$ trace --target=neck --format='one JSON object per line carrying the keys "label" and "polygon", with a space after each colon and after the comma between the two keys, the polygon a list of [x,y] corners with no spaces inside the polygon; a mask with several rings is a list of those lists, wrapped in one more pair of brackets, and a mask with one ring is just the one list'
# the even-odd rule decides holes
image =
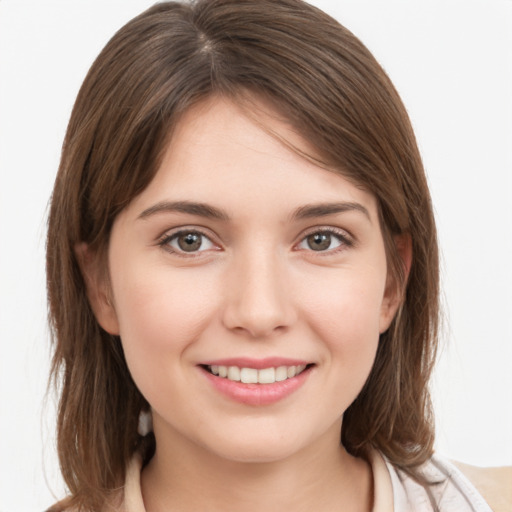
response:
{"label": "neck", "polygon": [[229,460],[182,439],[157,436],[157,449],[155,455],[142,474],[142,489],[146,512],[156,512],[172,510],[184,512],[201,510],[215,512],[252,511],[281,512],[286,509],[302,512],[314,510],[331,511],[348,510],[362,512],[370,512],[372,504],[373,487],[370,467],[366,462],[348,454],[340,444],[338,426],[334,426],[333,430],[312,445],[282,460],[266,462],[242,462]]}

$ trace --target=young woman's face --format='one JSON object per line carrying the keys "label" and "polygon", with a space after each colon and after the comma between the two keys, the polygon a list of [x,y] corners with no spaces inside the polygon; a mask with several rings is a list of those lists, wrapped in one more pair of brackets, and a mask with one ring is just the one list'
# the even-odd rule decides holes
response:
{"label": "young woman's face", "polygon": [[[175,443],[232,460],[267,461],[284,458],[330,438],[338,444],[343,413],[362,388],[370,372],[381,333],[388,327],[396,307],[387,286],[386,256],[374,197],[335,173],[324,170],[290,150],[227,99],[212,98],[188,111],[178,124],[154,181],[115,219],[109,249],[110,286],[113,306],[97,307],[99,321],[110,332],[120,334],[131,376],[152,407],[157,443]],[[266,127],[308,154],[313,149],[268,107],[260,103],[261,111],[252,113]]]}

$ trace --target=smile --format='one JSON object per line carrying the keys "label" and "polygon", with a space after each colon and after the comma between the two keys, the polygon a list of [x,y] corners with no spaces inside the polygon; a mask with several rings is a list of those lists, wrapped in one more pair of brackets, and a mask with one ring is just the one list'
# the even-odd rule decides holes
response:
{"label": "smile", "polygon": [[262,406],[274,404],[297,392],[311,377],[316,364],[301,360],[278,357],[270,357],[263,359],[241,358],[233,358],[211,361],[206,361],[198,365],[207,381],[215,390],[232,401],[252,406]]}
{"label": "smile", "polygon": [[216,365],[206,366],[206,369],[213,375],[236,382],[240,382],[246,384],[272,384],[290,379],[299,375],[306,369],[306,365],[299,365],[272,367],[259,369],[247,367],[230,366]]}

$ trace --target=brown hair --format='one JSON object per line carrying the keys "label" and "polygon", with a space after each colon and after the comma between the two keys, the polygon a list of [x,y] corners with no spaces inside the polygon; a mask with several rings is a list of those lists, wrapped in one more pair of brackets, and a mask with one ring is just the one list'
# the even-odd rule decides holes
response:
{"label": "brown hair", "polygon": [[[201,0],[187,4],[172,2],[156,4],[119,30],[94,62],[80,90],[69,123],[51,204],[47,245],[47,281],[51,325],[55,347],[52,375],[60,385],[61,396],[58,417],[58,447],[61,469],[72,499],[67,503],[85,510],[101,510],[110,492],[122,485],[127,462],[142,442],[136,431],[139,412],[148,406],[129,374],[119,338],[102,331],[92,312],[73,247],[84,241],[96,254],[106,254],[113,219],[150,183],[158,168],[160,156],[179,116],[194,103],[212,94],[222,94],[243,103],[248,91],[271,101],[315,148],[325,163],[377,196],[390,270],[402,292],[404,300],[388,332],[382,333],[374,367],[363,389],[344,416],[341,438],[348,452],[365,457],[372,446],[379,450],[393,463],[411,473],[432,454],[433,434],[428,382],[436,352],[438,318],[438,259],[436,233],[430,198],[422,164],[408,116],[389,78],[363,44],[345,28],[321,11],[299,0]],[[412,241],[413,260],[407,284],[393,236],[407,233]]]}

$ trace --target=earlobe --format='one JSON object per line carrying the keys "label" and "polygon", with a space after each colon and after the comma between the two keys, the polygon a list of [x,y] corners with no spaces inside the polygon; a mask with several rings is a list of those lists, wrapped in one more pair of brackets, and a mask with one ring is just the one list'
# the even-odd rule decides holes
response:
{"label": "earlobe", "polygon": [[403,302],[406,286],[412,263],[412,242],[410,234],[405,234],[397,235],[393,237],[397,254],[398,254],[400,261],[403,279],[402,283],[390,272],[389,272],[382,304],[379,330],[381,334],[387,330],[395,317],[400,306]]}
{"label": "earlobe", "polygon": [[77,259],[84,281],[86,288],[87,297],[97,321],[104,330],[113,335],[119,335],[119,325],[116,312],[111,297],[111,293],[110,284],[107,277],[108,273],[101,268],[101,264],[98,260],[98,255],[92,252],[86,243],[82,242],[74,246],[75,255]]}

